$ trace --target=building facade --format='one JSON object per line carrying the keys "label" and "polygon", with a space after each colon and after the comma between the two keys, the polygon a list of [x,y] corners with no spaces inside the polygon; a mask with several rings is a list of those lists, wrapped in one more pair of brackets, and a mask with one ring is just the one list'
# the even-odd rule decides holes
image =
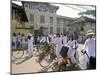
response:
{"label": "building facade", "polygon": [[40,30],[41,28],[44,29],[43,32],[44,34],[48,34],[48,33],[52,34],[59,33],[66,33],[67,29],[66,25],[71,21],[75,20],[72,18],[59,15],[56,14],[56,13],[59,8],[58,6],[55,6],[48,3],[33,2],[22,1],[23,6],[27,16],[29,23],[30,26],[34,26],[34,30]]}
{"label": "building facade", "polygon": [[56,13],[59,8],[58,6],[55,6],[48,3],[38,2],[32,2],[26,1],[22,1],[22,6],[19,6],[13,3],[12,4],[12,11],[11,16],[12,14],[11,24],[12,22],[11,26],[12,32],[18,33],[21,32],[19,33],[24,33],[26,35],[29,33],[35,34],[35,33],[47,35],[48,34],[62,33],[66,34],[69,33],[73,33],[75,32],[80,34],[82,31],[82,33],[87,31],[89,29],[93,29],[95,32],[96,24],[95,20],[88,18],[85,17],[73,18],[59,15]]}
{"label": "building facade", "polygon": [[70,25],[69,29],[70,27],[70,30],[74,30],[71,32],[76,32],[76,33],[81,35],[85,35],[87,31],[91,29],[95,32],[96,32],[96,20],[94,19],[89,18],[82,16],[78,18],[74,21],[69,24]]}
{"label": "building facade", "polygon": [[30,28],[28,24],[28,18],[27,20],[26,14],[21,6],[15,5],[17,4],[12,3],[11,17],[11,33],[19,33],[23,34],[24,32],[25,35],[29,33],[30,31],[31,30],[32,30],[31,26]]}

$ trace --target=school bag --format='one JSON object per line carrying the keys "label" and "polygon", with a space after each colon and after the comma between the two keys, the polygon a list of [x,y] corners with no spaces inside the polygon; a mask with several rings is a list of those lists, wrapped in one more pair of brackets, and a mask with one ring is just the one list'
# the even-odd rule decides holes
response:
{"label": "school bag", "polygon": [[60,54],[62,57],[66,57],[67,55],[68,50],[69,48],[65,46],[64,45],[61,49]]}

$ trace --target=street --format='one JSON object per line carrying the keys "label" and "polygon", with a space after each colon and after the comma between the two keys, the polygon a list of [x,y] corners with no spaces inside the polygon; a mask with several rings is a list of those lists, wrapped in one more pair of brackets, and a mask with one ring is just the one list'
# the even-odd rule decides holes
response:
{"label": "street", "polygon": [[[51,67],[50,65],[48,68],[45,68],[41,67],[37,61],[37,59],[38,57],[34,55],[35,50],[33,53],[33,57],[29,58],[26,58],[27,54],[26,55],[26,51],[24,51],[24,56],[23,57],[19,59],[14,59],[12,56],[12,64],[11,62],[12,66],[12,74],[26,73],[34,73],[43,72],[47,72],[54,71]],[[79,50],[83,47],[82,46],[84,45],[79,45],[78,51],[79,51],[79,61],[80,61],[79,65],[81,68],[82,69],[86,69],[86,60],[83,58],[85,58],[82,54],[82,52],[81,54]],[[52,63],[51,62],[51,64],[52,64]]]}

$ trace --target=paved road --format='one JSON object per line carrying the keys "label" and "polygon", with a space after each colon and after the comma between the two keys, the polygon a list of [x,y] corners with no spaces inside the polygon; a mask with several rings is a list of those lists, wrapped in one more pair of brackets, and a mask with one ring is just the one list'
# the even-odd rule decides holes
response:
{"label": "paved road", "polygon": [[[44,68],[40,66],[38,62],[37,61],[36,62],[37,58],[38,57],[34,56],[30,58],[26,58],[27,54],[26,56],[26,51],[24,55],[21,59],[17,59],[15,60],[12,56],[12,74],[14,74],[18,73],[16,74],[21,73],[32,73],[43,72],[54,71],[50,65],[48,68]],[[80,53],[80,49],[82,48],[82,45],[79,45],[79,49],[77,50],[79,50],[79,54],[80,58],[79,57],[80,60],[80,64],[79,64],[82,69],[86,69],[86,63],[85,56]]]}

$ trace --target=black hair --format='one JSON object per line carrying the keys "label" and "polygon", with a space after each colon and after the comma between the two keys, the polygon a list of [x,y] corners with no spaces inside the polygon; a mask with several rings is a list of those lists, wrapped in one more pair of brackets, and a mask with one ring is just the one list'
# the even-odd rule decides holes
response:
{"label": "black hair", "polygon": [[28,39],[31,39],[31,36],[28,36]]}
{"label": "black hair", "polygon": [[58,33],[56,33],[57,37],[60,37],[60,34]]}
{"label": "black hair", "polygon": [[13,33],[13,36],[16,36],[16,33]]}
{"label": "black hair", "polygon": [[17,34],[20,35],[20,33]]}
{"label": "black hair", "polygon": [[24,36],[24,34],[21,35]]}
{"label": "black hair", "polygon": [[66,34],[63,35],[66,36]]}

